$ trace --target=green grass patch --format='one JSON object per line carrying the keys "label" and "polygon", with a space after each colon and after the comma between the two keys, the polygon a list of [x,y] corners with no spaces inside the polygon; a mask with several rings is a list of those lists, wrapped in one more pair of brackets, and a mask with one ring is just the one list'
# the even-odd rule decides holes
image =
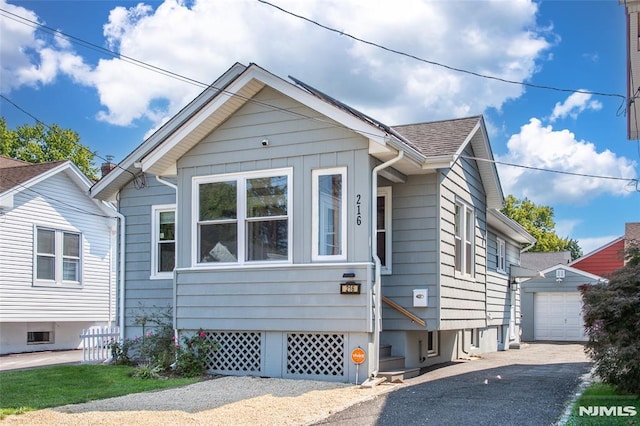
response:
{"label": "green grass patch", "polygon": [[[612,386],[602,383],[592,383],[584,392],[577,401],[567,422],[567,426],[607,426],[630,425],[640,425],[640,398],[636,395],[619,394]],[[602,415],[591,415],[593,414],[604,414]],[[584,407],[581,411],[580,407]]]}
{"label": "green grass patch", "polygon": [[10,414],[16,414],[45,408],[85,402],[129,394],[181,386],[197,382],[199,378],[185,379],[181,378],[144,379],[132,377],[134,368],[129,366],[101,365],[65,365],[38,368],[26,370],[0,372],[0,419]]}

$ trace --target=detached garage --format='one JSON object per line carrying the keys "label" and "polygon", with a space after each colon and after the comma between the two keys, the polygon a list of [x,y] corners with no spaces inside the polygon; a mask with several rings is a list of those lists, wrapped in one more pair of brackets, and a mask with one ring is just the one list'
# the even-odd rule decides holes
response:
{"label": "detached garage", "polygon": [[607,282],[604,278],[561,264],[542,271],[545,278],[536,278],[525,281],[521,284],[522,334],[522,341],[533,341],[537,340],[550,341],[586,341],[587,337],[584,330],[582,312],[582,299],[577,287],[584,284],[595,284],[599,282]]}

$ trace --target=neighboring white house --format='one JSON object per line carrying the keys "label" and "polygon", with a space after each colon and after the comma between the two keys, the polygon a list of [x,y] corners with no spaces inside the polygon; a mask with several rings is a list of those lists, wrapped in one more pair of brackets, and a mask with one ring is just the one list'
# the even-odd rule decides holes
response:
{"label": "neighboring white house", "polygon": [[[392,371],[419,368],[475,353],[504,350],[519,341],[520,313],[518,287],[510,283],[523,277],[523,272],[513,273],[522,252],[536,241],[519,225],[499,212],[504,200],[484,121],[481,116],[389,127],[298,80],[286,81],[255,65],[235,64],[219,79],[131,153],[114,170],[90,189],[93,198],[118,202],[118,210],[125,218],[124,279],[119,286],[119,322],[130,339],[143,332],[136,318],[141,309],[171,308],[177,334],[188,334],[200,329],[221,348],[210,356],[208,369],[218,373],[343,381],[352,381]],[[366,354],[363,364],[356,368],[350,355],[355,350]]]}
{"label": "neighboring white house", "polygon": [[70,160],[36,164],[0,157],[0,354],[79,348],[81,329],[96,325],[106,325],[112,321],[115,310],[115,278],[113,256],[115,249],[117,224],[114,210],[106,203],[90,199],[86,193],[92,184]]}

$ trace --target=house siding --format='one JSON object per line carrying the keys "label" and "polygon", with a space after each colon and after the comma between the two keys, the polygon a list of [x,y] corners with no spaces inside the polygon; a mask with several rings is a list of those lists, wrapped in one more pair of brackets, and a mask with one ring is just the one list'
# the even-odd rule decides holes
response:
{"label": "house siding", "polygon": [[618,269],[624,266],[624,241],[622,238],[621,240],[590,255],[586,256],[571,263],[571,266],[586,272],[604,277],[609,276]]}
{"label": "house siding", "polygon": [[142,187],[131,182],[121,190],[119,204],[119,212],[126,217],[125,243],[125,304],[124,309],[126,329],[125,336],[130,338],[141,335],[142,331],[140,325],[136,323],[136,318],[143,314],[151,315],[158,310],[170,309],[173,305],[173,279],[157,279],[151,280],[151,270],[152,206],[157,205],[175,204],[176,191],[153,178],[146,176]]}
{"label": "house siding", "polygon": [[[461,158],[449,169],[440,173],[440,210],[441,220],[440,243],[441,265],[439,285],[440,303],[440,320],[439,329],[449,329],[477,328],[486,326],[486,226],[486,197],[476,162],[463,157],[474,155],[469,143],[465,149]],[[475,272],[473,277],[457,277],[455,273],[455,255],[454,232],[455,205],[457,197],[473,207],[475,220],[474,245],[474,268]],[[473,137],[482,137],[477,134]]]}
{"label": "house siding", "polygon": [[[392,266],[393,274],[382,276],[382,287],[383,295],[393,300],[427,322],[427,329],[436,330],[438,306],[437,280],[438,268],[438,242],[437,173],[426,175],[408,176],[406,182],[392,186]],[[425,330],[422,326],[413,322],[396,310],[383,304],[383,330]],[[419,308],[413,307],[413,289],[428,289],[428,306]],[[379,186],[390,186],[382,178]]]}
{"label": "house siding", "polygon": [[[115,291],[115,273],[113,269],[112,256],[116,223],[114,219],[104,217],[104,211],[98,208],[66,174],[61,172],[16,194],[14,198],[14,207],[0,216],[0,317],[3,331],[0,345],[2,353],[37,350],[78,348],[80,330],[95,323],[106,323],[114,317],[115,308],[113,302]],[[34,235],[36,226],[81,233],[82,237],[81,269],[81,285],[64,284],[34,285],[33,269],[34,265]],[[26,334],[29,323],[46,323],[51,330],[57,329],[54,343],[39,345],[26,345]],[[66,324],[72,326],[73,331],[68,331]]]}

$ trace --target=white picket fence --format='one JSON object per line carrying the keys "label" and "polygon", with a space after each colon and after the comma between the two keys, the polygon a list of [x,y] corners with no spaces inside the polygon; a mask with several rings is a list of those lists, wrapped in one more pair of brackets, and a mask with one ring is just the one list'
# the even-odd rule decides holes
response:
{"label": "white picket fence", "polygon": [[111,357],[109,343],[120,340],[120,331],[118,326],[105,327],[92,327],[88,329],[83,329],[82,333],[80,336],[82,340],[82,363],[102,362]]}

